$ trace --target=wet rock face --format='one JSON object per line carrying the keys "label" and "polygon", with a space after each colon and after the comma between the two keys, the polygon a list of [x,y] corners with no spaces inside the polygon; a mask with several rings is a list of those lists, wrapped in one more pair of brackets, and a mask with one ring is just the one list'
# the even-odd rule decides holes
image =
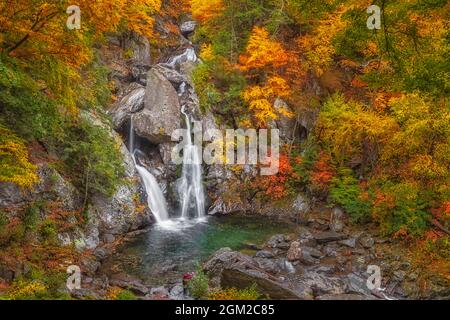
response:
{"label": "wet rock face", "polygon": [[147,84],[144,102],[144,109],[140,112],[132,115],[132,120],[137,134],[142,137],[155,144],[158,144],[171,141],[171,135],[176,129],[180,129],[181,109],[179,102],[177,93],[171,83],[164,76],[161,72],[156,69],[152,69],[148,74],[147,80]]}
{"label": "wet rock face", "polygon": [[100,194],[94,195],[91,200],[91,204],[88,210],[89,221],[87,231],[84,237],[77,239],[78,247],[91,249],[100,244],[115,241],[115,236],[149,226],[152,221],[151,213],[146,210],[141,213],[137,213],[137,207],[134,199],[141,196],[141,188],[139,176],[137,174],[132,157],[118,134],[104,122],[92,114],[86,114],[85,117],[93,124],[107,129],[112,139],[118,142],[123,159],[123,165],[125,169],[125,177],[128,181],[118,187],[115,193],[110,197]]}
{"label": "wet rock face", "polygon": [[0,209],[4,208],[17,209],[36,200],[50,200],[59,201],[68,211],[75,210],[81,205],[82,201],[81,196],[73,185],[62,177],[55,169],[46,164],[39,165],[38,172],[39,181],[32,190],[22,190],[14,184],[0,182]]}
{"label": "wet rock face", "polygon": [[[32,190],[22,191],[16,185],[7,183],[0,183],[0,209],[9,209],[8,216],[14,216],[38,200],[53,201],[59,204],[59,206],[68,212],[79,210],[83,204],[83,198],[73,185],[62,176],[53,168],[46,164],[41,164],[38,169],[39,181]],[[81,249],[88,247],[93,249],[99,244],[98,235],[98,230],[95,224],[88,222],[83,228],[76,227],[66,232],[58,234],[57,238],[62,245],[67,245],[74,244]],[[76,217],[70,216],[68,222],[76,223]],[[40,219],[46,219],[46,212],[41,212]]]}
{"label": "wet rock face", "polygon": [[247,210],[246,206],[240,202],[232,203],[226,203],[222,197],[218,197],[212,204],[209,208],[208,211],[208,215],[224,215],[236,213],[245,213]]}

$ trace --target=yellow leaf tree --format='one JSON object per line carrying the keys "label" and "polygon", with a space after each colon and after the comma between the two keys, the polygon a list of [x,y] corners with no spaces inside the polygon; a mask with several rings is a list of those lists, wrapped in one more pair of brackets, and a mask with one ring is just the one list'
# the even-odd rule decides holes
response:
{"label": "yellow leaf tree", "polygon": [[29,188],[38,181],[38,177],[36,173],[37,167],[28,161],[28,151],[23,140],[19,138],[9,130],[1,126],[0,127],[0,182],[7,182],[14,183],[23,188]]}
{"label": "yellow leaf tree", "polygon": [[280,114],[290,117],[292,113],[284,109],[275,110],[273,105],[276,98],[288,97],[291,93],[290,87],[287,81],[281,76],[282,70],[288,63],[289,59],[289,54],[280,43],[270,37],[269,32],[264,28],[258,27],[254,27],[246,48],[246,53],[240,57],[240,63],[239,68],[246,73],[249,80],[256,84],[250,85],[243,93],[243,99],[248,103],[250,111],[253,113],[255,124],[261,127],[265,127],[271,121],[277,119]]}

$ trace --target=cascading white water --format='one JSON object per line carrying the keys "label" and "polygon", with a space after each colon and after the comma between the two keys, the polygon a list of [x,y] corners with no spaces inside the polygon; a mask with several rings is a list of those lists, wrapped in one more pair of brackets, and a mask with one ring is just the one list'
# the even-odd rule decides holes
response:
{"label": "cascading white water", "polygon": [[169,220],[168,212],[165,203],[165,199],[156,179],[147,169],[143,167],[136,164],[136,168],[142,179],[144,183],[145,189],[147,194],[147,198],[148,204],[155,218],[158,223]]}
{"label": "cascading white water", "polygon": [[145,168],[137,163],[134,153],[135,152],[134,147],[134,129],[132,120],[130,125],[129,142],[129,147],[136,169],[141,177],[142,178],[147,196],[148,205],[152,212],[155,218],[157,223],[160,223],[168,220],[169,218],[168,212],[165,199],[163,194],[155,177]]}
{"label": "cascading white water", "polygon": [[[134,142],[135,134],[132,121],[130,126],[129,147],[135,166],[143,181],[147,195],[148,200],[148,204],[154,215],[157,222],[165,228],[176,230],[190,224],[186,220],[191,217],[200,218],[205,217],[205,199],[204,190],[202,182],[202,165],[201,150],[193,143],[191,134],[187,135],[184,148],[183,161],[182,176],[179,181],[178,187],[178,191],[181,203],[181,219],[169,219],[166,202],[162,192],[154,176],[145,168],[137,163],[135,156]],[[188,61],[197,62],[198,59],[193,48],[187,48],[184,52],[171,58],[166,65],[175,70],[181,64]],[[186,119],[187,129],[190,134],[192,129],[190,116],[185,111],[183,105],[182,112]],[[181,84],[178,94],[183,95],[186,89],[186,83]]]}
{"label": "cascading white water", "polygon": [[195,62],[197,62],[198,59],[196,54],[194,48],[187,48],[184,52],[178,55],[171,58],[167,63],[171,68],[176,68],[177,64],[188,61]]}
{"label": "cascading white water", "polygon": [[190,208],[195,209],[196,218],[203,218],[205,215],[205,198],[202,180],[202,160],[199,148],[192,142],[191,131],[191,120],[183,105],[182,110],[186,120],[187,130],[186,140],[184,148],[182,173],[181,182],[179,186],[179,193],[181,201],[182,218],[189,218]]}

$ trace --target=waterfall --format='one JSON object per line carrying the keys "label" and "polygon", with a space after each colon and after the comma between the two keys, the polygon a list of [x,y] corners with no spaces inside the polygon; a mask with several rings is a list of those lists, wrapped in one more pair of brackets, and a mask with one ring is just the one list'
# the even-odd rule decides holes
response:
{"label": "waterfall", "polygon": [[144,183],[145,188],[147,195],[148,206],[149,206],[155,218],[158,223],[168,220],[169,218],[165,202],[165,199],[156,179],[147,169],[143,167],[136,164],[136,168],[142,179]]}
{"label": "waterfall", "polygon": [[168,211],[166,206],[166,202],[163,194],[156,179],[147,169],[142,166],[138,164],[135,158],[134,139],[135,135],[134,128],[132,120],[130,125],[129,140],[129,147],[132,158],[136,168],[143,181],[145,189],[147,195],[147,199],[148,205],[152,212],[155,218],[157,223],[165,221],[169,219]]}
{"label": "waterfall", "polygon": [[178,55],[171,58],[167,63],[167,65],[174,69],[176,68],[178,64],[188,61],[197,62],[198,58],[197,57],[194,49],[192,48],[187,48],[184,52]]}
{"label": "waterfall", "polygon": [[205,198],[202,177],[202,158],[198,146],[192,142],[191,131],[192,130],[191,125],[192,122],[185,110],[185,106],[182,107],[182,112],[186,119],[187,131],[186,140],[184,148],[182,173],[181,182],[178,189],[181,202],[181,206],[182,218],[189,218],[190,208],[195,208],[196,218],[201,218],[205,216]]}

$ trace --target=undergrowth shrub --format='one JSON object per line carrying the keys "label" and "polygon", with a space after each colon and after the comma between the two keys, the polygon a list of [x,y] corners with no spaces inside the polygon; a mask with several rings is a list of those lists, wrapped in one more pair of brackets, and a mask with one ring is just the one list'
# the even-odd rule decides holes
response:
{"label": "undergrowth shrub", "polygon": [[91,123],[87,120],[80,117],[79,122],[69,128],[68,137],[62,158],[64,161],[63,171],[72,179],[72,182],[82,190],[88,189],[89,195],[92,195],[97,192],[107,195],[112,195],[122,180],[124,173],[124,169],[121,156],[118,145],[112,139],[109,135],[106,129]]}
{"label": "undergrowth shrub", "polygon": [[424,200],[419,186],[414,183],[399,183],[387,182],[381,188],[377,190],[373,204],[372,215],[375,221],[379,223],[382,231],[386,234],[391,235],[401,231],[411,235],[417,236],[422,234],[428,226],[431,215],[428,210],[428,203]]}
{"label": "undergrowth shrub", "polygon": [[21,276],[14,281],[8,291],[4,299],[17,300],[66,300],[71,299],[70,295],[65,287],[66,283],[66,274],[58,271],[46,271],[36,268],[31,268],[31,271],[25,275]]}
{"label": "undergrowth shrub", "polygon": [[261,294],[258,291],[256,285],[251,286],[242,290],[235,288],[222,289],[210,292],[208,296],[208,300],[257,300],[261,298]]}
{"label": "undergrowth shrub", "polygon": [[117,294],[116,299],[117,300],[136,300],[136,297],[134,293],[128,290],[122,290]]}
{"label": "undergrowth shrub", "polygon": [[194,276],[189,282],[189,289],[191,294],[194,298],[201,299],[205,299],[208,297],[209,289],[209,279],[208,277],[202,269],[200,265],[199,265]]}
{"label": "undergrowth shrub", "polygon": [[340,205],[348,212],[352,221],[361,223],[370,220],[370,201],[362,198],[362,191],[359,185],[359,181],[354,177],[350,169],[340,169],[337,177],[332,179],[332,186],[330,192],[331,200]]}

